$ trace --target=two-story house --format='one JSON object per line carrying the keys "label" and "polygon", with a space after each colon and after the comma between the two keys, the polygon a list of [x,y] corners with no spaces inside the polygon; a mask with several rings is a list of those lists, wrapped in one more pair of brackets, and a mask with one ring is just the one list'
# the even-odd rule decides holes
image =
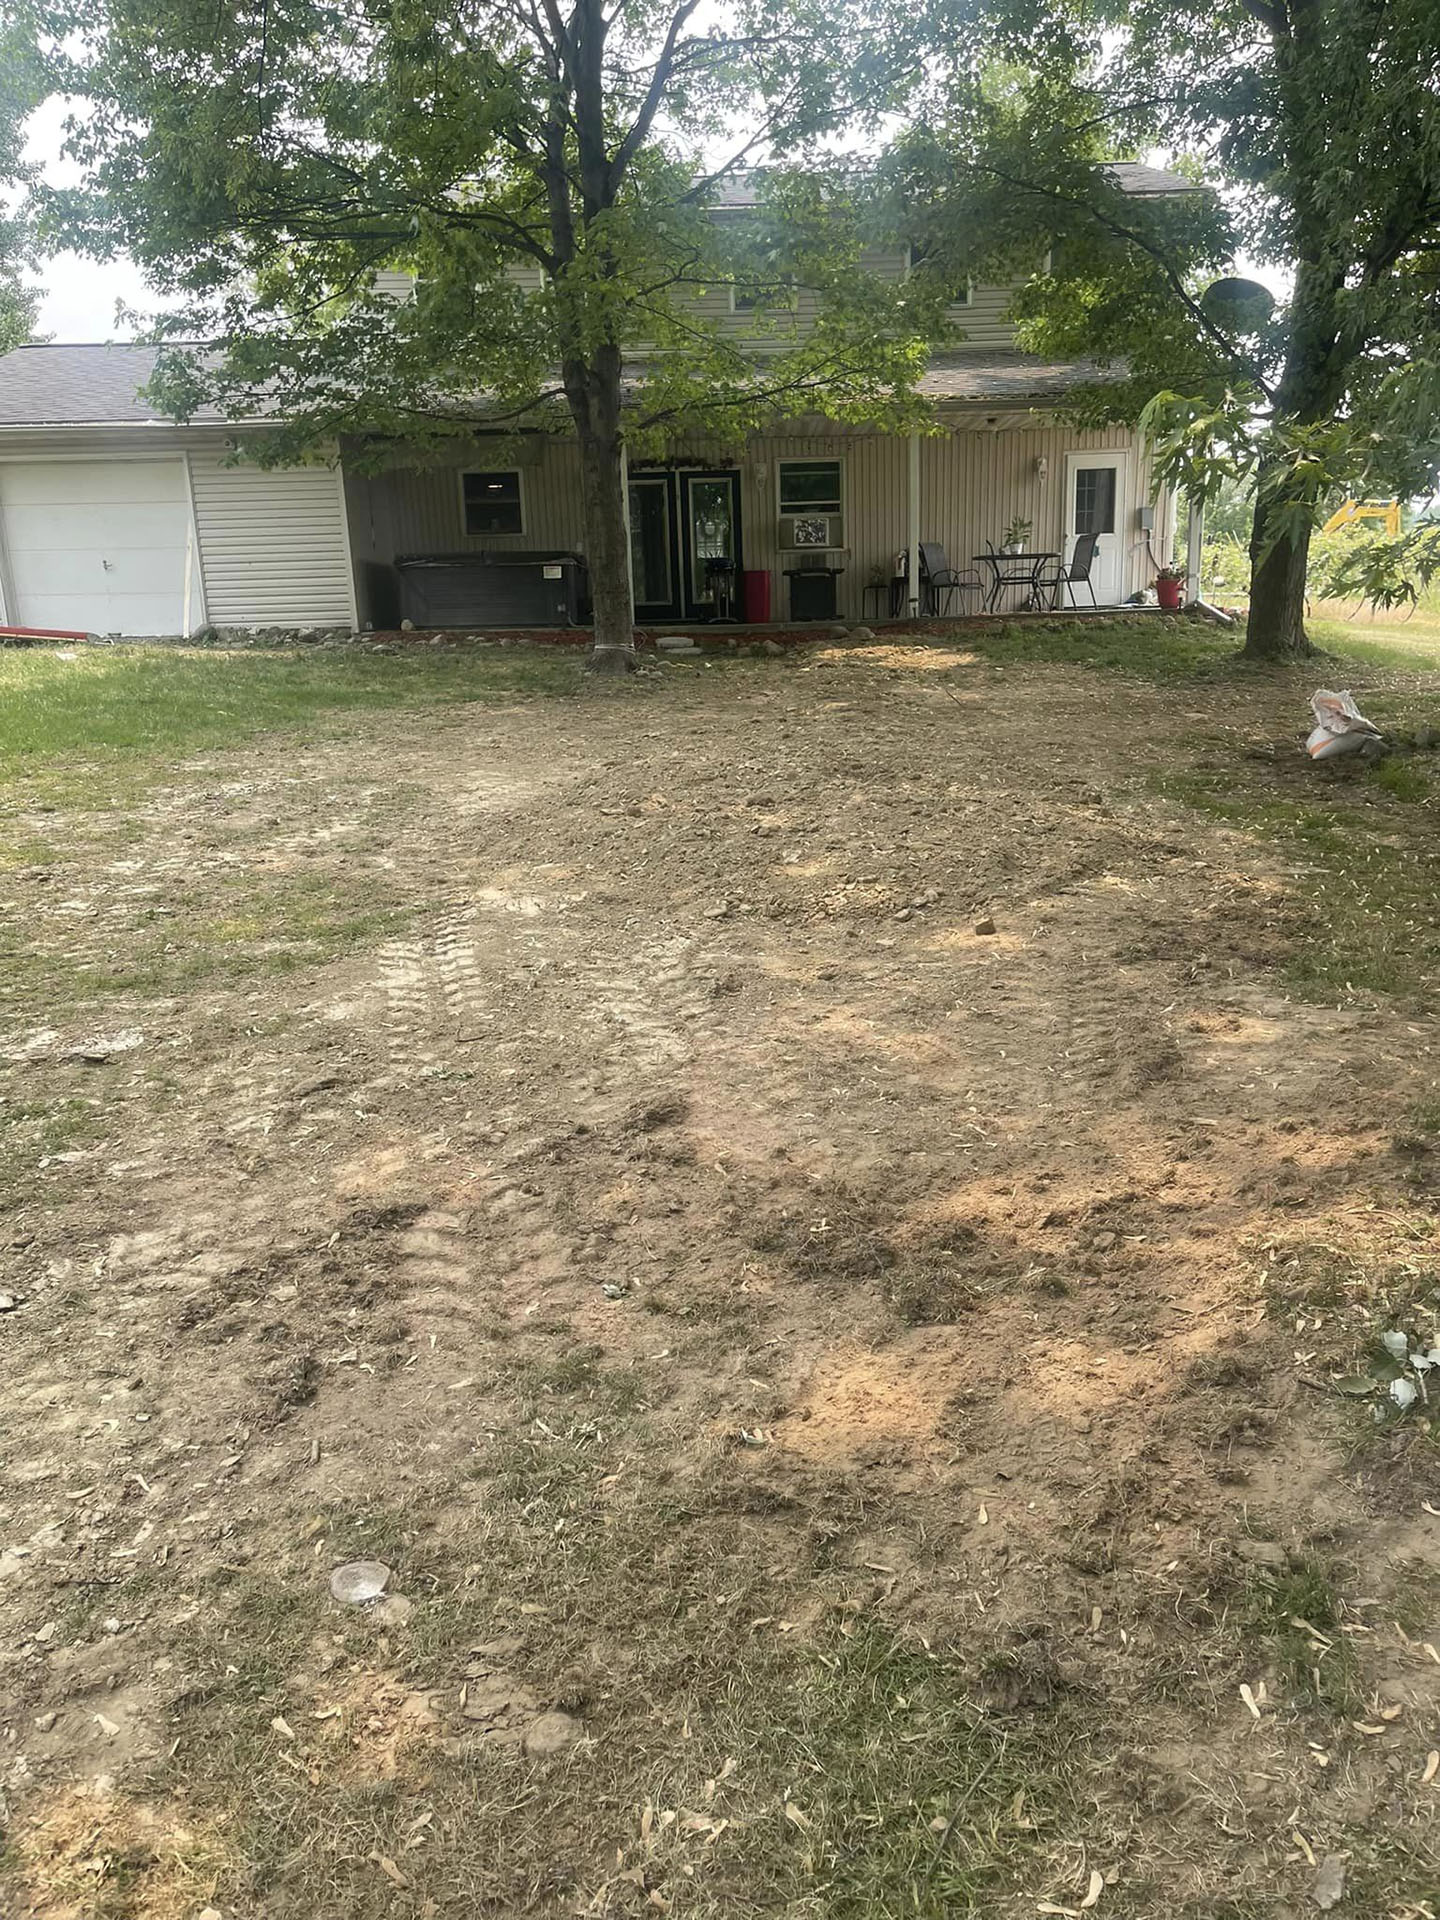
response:
{"label": "two-story house", "polygon": [[[409,610],[430,624],[551,625],[583,615],[583,531],[577,446],[564,435],[476,436],[435,457],[396,453],[378,473],[347,463],[343,446],[313,465],[272,471],[230,460],[239,428],[208,414],[179,427],[138,397],[153,368],[154,349],[130,345],[21,347],[0,361],[0,618],[12,625],[129,634],[192,632],[202,625],[384,627]],[[802,416],[734,443],[682,440],[627,476],[636,619],[650,627],[718,618],[879,620],[917,607],[920,544],[940,545],[952,568],[970,569],[1017,520],[1030,523],[1029,550],[1067,561],[1079,536],[1095,535],[1091,584],[1098,604],[1120,604],[1147,590],[1173,539],[1173,505],[1152,483],[1145,445],[1131,428],[1079,431],[1065,421],[1066,395],[1104,375],[1094,365],[1047,363],[1017,350],[1007,314],[1014,288],[973,284],[953,315],[964,344],[936,355],[919,385],[940,431],[899,436]],[[750,322],[743,288],[719,285],[701,297],[700,309],[741,334]],[[1128,193],[1193,191],[1180,177],[1132,162],[1114,170]],[[944,602],[954,614],[978,612],[982,592],[966,587]],[[909,266],[901,252],[872,258],[873,271],[900,276]],[[747,188],[739,182],[725,204],[742,210]],[[1014,605],[1024,589],[1005,588],[997,603]]]}

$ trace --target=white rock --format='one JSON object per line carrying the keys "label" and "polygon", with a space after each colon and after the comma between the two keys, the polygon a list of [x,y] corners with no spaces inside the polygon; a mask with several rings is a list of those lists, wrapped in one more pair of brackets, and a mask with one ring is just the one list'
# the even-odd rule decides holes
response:
{"label": "white rock", "polygon": [[383,1562],[362,1560],[343,1564],[335,1568],[330,1577],[330,1590],[334,1598],[346,1604],[364,1605],[380,1598],[390,1581],[392,1570]]}

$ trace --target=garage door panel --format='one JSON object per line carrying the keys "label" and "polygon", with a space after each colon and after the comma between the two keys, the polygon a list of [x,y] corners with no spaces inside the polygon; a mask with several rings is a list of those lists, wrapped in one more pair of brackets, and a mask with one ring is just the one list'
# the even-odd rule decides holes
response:
{"label": "garage door panel", "polygon": [[135,635],[152,632],[170,632],[169,626],[145,627],[121,622],[115,618],[116,604],[109,596],[67,593],[58,596],[30,595],[22,601],[22,623],[34,627],[101,634],[124,633]]}
{"label": "garage door panel", "polygon": [[153,461],[31,462],[0,464],[0,500],[15,603],[11,618],[22,624],[135,635],[178,632],[184,623],[188,501],[181,459]]}
{"label": "garage door panel", "polygon": [[41,505],[86,506],[139,502],[183,504],[186,498],[182,463],[175,459],[151,461],[74,461],[28,462],[9,467],[4,476],[3,489],[6,499],[19,498]]}
{"label": "garage door panel", "polygon": [[160,549],[172,546],[177,528],[177,504],[141,504],[109,505],[99,508],[50,507],[27,502],[9,505],[6,516],[8,542],[13,549],[64,553],[99,547],[105,550]]}
{"label": "garage door panel", "polygon": [[21,597],[33,594],[59,595],[67,592],[108,594],[163,594],[183,584],[183,553],[179,557],[180,569],[177,574],[175,550],[167,547],[121,549],[108,547],[104,553],[12,549],[11,575]]}

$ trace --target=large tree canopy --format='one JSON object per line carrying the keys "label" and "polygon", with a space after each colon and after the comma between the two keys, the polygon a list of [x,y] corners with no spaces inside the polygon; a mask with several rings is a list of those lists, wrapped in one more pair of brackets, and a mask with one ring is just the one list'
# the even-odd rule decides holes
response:
{"label": "large tree canopy", "polygon": [[[168,356],[158,390],[180,416],[207,398],[271,426],[259,450],[275,458],[342,433],[420,440],[497,424],[571,426],[579,438],[598,656],[623,656],[631,644],[621,448],[696,429],[734,436],[766,417],[812,411],[901,422],[914,416],[911,389],[944,300],[934,275],[891,286],[858,271],[867,212],[837,163],[803,170],[794,163],[834,133],[875,122],[913,59],[914,21],[852,0],[745,0],[697,13],[697,0],[270,0],[65,0],[50,20],[58,45],[56,84],[83,100],[70,148],[89,167],[90,192],[57,198],[53,223],[73,244],[132,253],[160,289],[183,298],[168,332],[211,343],[206,355]],[[750,296],[758,342],[697,311],[698,294],[737,281]],[[716,209],[717,187],[757,160],[768,164],[759,204],[740,215]],[[414,297],[399,300],[379,275],[413,275]]]}
{"label": "large tree canopy", "polygon": [[[1204,494],[1228,476],[1252,475],[1256,483],[1248,651],[1267,656],[1304,652],[1304,571],[1311,528],[1336,490],[1407,494],[1432,488],[1440,444],[1440,9],[1433,0],[994,0],[950,35],[949,61],[919,130],[901,142],[890,169],[894,193],[926,209],[940,235],[978,261],[1053,262],[1021,295],[1022,341],[1041,350],[1128,362],[1130,379],[1091,396],[1093,409],[1131,417],[1146,400],[1166,472]],[[1156,149],[1189,159],[1214,192],[1141,200],[1118,194],[1103,161]],[[1272,315],[1207,291],[1233,251],[1277,268],[1292,284]]]}
{"label": "large tree canopy", "polygon": [[26,195],[35,170],[23,160],[25,122],[44,94],[44,69],[30,23],[0,7],[0,352],[6,352],[30,339],[37,307],[37,295],[23,282],[22,271],[32,257],[33,233]]}

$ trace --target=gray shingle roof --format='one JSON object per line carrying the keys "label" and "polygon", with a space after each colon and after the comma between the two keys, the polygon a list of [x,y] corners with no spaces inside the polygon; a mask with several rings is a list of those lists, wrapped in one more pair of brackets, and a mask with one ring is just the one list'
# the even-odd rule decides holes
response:
{"label": "gray shingle roof", "polygon": [[[172,424],[138,394],[152,374],[159,348],[127,342],[79,345],[29,345],[0,356],[0,426]],[[203,421],[218,422],[218,414],[208,410],[197,417]]]}
{"label": "gray shingle roof", "polygon": [[[1138,197],[1201,191],[1196,182],[1172,171],[1135,161],[1117,161],[1109,164],[1108,169],[1122,191]],[[729,176],[716,186],[714,204],[721,209],[742,209],[756,206],[759,195],[759,173],[743,172]]]}
{"label": "gray shingle roof", "polygon": [[1054,400],[1083,386],[1115,383],[1127,377],[1126,367],[1118,363],[1107,366],[1088,360],[1068,362],[1052,361],[1012,350],[959,350],[935,356],[917,387],[921,395],[937,400],[1015,405]]}

